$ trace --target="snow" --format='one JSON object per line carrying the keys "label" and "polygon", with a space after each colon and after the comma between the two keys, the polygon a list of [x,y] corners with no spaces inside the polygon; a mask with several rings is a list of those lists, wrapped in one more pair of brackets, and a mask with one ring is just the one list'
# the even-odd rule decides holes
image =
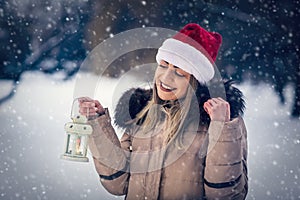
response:
{"label": "snow", "polygon": [[[68,81],[60,81],[59,77],[46,75],[39,72],[31,72],[23,75],[14,97],[0,106],[0,153],[1,157],[0,168],[0,199],[123,199],[123,197],[117,197],[110,194],[102,187],[92,162],[86,163],[81,163],[62,160],[59,158],[63,151],[65,135],[63,128],[65,123],[70,121],[70,112],[75,84],[75,78]],[[271,86],[263,84],[254,86],[247,83],[237,86],[245,93],[247,104],[247,109],[244,117],[248,132],[249,155],[248,159],[249,181],[249,191],[247,199],[300,199],[299,173],[300,128],[299,119],[290,119],[290,110],[292,103],[292,88],[288,87],[285,91],[288,100],[285,105],[279,105],[279,98],[275,95]],[[116,87],[121,85],[117,79],[102,78],[100,84],[94,96],[112,111],[118,95],[114,93]],[[12,83],[1,80],[0,95],[6,94]],[[124,79],[129,88],[134,80]],[[99,81],[97,77],[90,76],[89,81]]]}

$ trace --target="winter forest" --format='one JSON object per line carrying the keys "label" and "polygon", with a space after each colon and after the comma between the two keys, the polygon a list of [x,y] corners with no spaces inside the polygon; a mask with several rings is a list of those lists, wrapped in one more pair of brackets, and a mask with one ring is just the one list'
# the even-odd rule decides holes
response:
{"label": "winter forest", "polygon": [[[22,0],[0,0],[0,181],[0,199],[124,199],[109,194],[100,183],[89,153],[90,162],[86,163],[67,161],[60,159],[64,146],[65,133],[64,124],[70,120],[70,114],[73,99],[79,95],[92,95],[100,100],[113,112],[116,103],[122,92],[131,87],[146,86],[152,81],[152,68],[146,65],[155,63],[156,43],[162,41],[158,34],[150,33],[156,41],[140,48],[139,40],[148,41],[148,34],[138,34],[152,27],[165,30],[178,30],[188,23],[195,22],[209,30],[222,33],[223,41],[216,64],[223,79],[234,80],[235,84],[244,94],[246,101],[246,110],[244,117],[248,132],[248,168],[249,188],[247,199],[300,199],[300,154],[300,56],[299,51],[300,31],[300,0],[235,0],[223,1],[209,0],[175,1],[170,0],[158,1],[60,0],[54,1]],[[114,49],[106,43],[122,36],[132,50],[122,52],[123,44],[117,44],[121,48]],[[104,51],[98,52],[96,61],[86,62],[97,48]],[[91,91],[85,86],[96,87],[98,92]],[[125,39],[133,32],[132,39]],[[109,58],[115,58],[109,63]]]}

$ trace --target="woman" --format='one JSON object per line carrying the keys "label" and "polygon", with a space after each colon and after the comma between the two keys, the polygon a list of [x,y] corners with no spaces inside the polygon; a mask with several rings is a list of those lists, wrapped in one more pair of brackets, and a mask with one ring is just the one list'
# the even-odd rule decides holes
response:
{"label": "woman", "polygon": [[116,124],[122,127],[126,130],[120,142],[112,126],[108,110],[103,108],[99,101],[81,97],[80,104],[80,113],[94,117],[90,121],[93,127],[93,133],[89,140],[89,146],[94,159],[94,163],[102,184],[111,193],[117,195],[126,195],[126,199],[225,199],[245,199],[247,192],[247,148],[246,131],[242,117],[244,106],[244,101],[239,90],[231,86],[230,81],[224,84],[226,92],[226,100],[220,97],[211,98],[206,83],[212,79],[214,74],[214,64],[221,42],[221,36],[217,33],[207,31],[197,24],[187,24],[178,34],[166,40],[158,50],[156,57],[158,64],[154,79],[153,90],[133,89],[125,93],[121,98],[115,112]]}

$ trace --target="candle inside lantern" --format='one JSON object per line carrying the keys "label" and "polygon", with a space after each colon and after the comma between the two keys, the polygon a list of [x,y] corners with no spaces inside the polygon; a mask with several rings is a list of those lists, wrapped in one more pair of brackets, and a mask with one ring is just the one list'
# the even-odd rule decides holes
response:
{"label": "candle inside lantern", "polygon": [[81,139],[79,136],[76,140],[76,154],[78,155],[82,154],[80,150]]}

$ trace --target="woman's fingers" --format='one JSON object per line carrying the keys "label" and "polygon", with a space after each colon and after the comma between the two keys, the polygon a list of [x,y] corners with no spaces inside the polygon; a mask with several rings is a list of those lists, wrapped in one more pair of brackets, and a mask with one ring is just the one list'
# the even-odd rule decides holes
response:
{"label": "woman's fingers", "polygon": [[212,107],[211,103],[207,102],[205,102],[203,106],[204,110],[209,114],[212,108]]}
{"label": "woman's fingers", "polygon": [[223,102],[228,102],[226,101],[222,98],[221,97],[217,97],[216,99]]}
{"label": "woman's fingers", "polygon": [[223,99],[219,97],[218,98],[214,98],[210,99],[204,103],[203,107],[204,109],[209,115],[211,119],[211,120],[222,121],[229,121],[230,119],[230,107],[228,102]]}
{"label": "woman's fingers", "polygon": [[92,101],[94,100],[89,97],[81,97],[79,98],[78,99],[79,103]]}
{"label": "woman's fingers", "polygon": [[88,101],[80,103],[80,107],[95,107],[95,103],[93,102],[86,102]]}
{"label": "woman's fingers", "polygon": [[90,114],[97,113],[98,109],[94,107],[80,107],[79,110],[80,113],[83,114]]}
{"label": "woman's fingers", "polygon": [[79,103],[79,110],[80,114],[88,117],[90,116],[94,116],[98,114],[101,114],[105,112],[104,108],[102,106],[99,101],[91,99],[92,98],[86,97],[82,97],[78,99]]}
{"label": "woman's fingers", "polygon": [[105,110],[98,100],[94,100],[93,103],[94,103],[96,108],[97,108],[97,113],[100,114],[105,113]]}

